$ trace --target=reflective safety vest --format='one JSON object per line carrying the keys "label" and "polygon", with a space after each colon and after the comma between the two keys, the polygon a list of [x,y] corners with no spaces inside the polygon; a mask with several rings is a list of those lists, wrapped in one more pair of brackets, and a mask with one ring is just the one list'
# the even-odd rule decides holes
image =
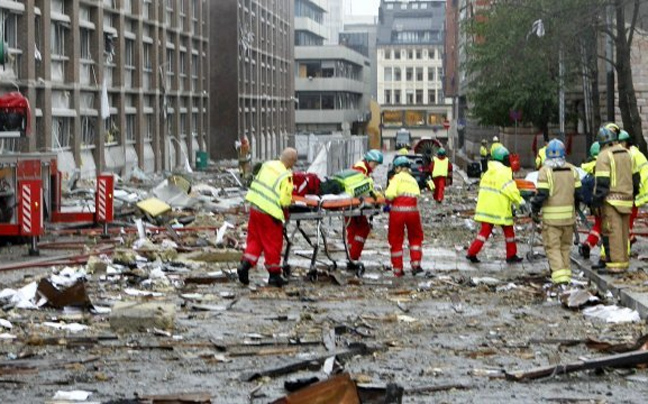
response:
{"label": "reflective safety vest", "polygon": [[488,151],[487,147],[482,145],[480,148],[480,156],[483,158],[488,157]]}
{"label": "reflective safety vest", "polygon": [[333,179],[339,182],[343,187],[347,194],[353,197],[357,197],[367,195],[373,191],[374,187],[373,179],[354,169],[348,169],[338,173],[333,176]]}
{"label": "reflective safety vest", "polygon": [[474,220],[480,222],[484,222],[499,225],[513,225],[513,218],[511,204],[518,205],[522,203],[523,199],[512,177],[512,171],[507,167],[498,161],[490,161],[488,165],[488,170],[484,174],[480,182],[480,186]]}
{"label": "reflective safety vest", "polygon": [[635,200],[635,206],[641,206],[648,203],[648,160],[644,154],[635,146],[631,146],[629,150],[632,157],[633,163],[633,173],[639,173],[640,177],[640,187],[639,192]]}
{"label": "reflective safety vest", "polygon": [[434,165],[432,174],[432,178],[443,177],[447,177],[448,175],[449,162],[448,158],[445,158],[441,159],[437,157],[434,157],[433,162],[434,160]]}
{"label": "reflective safety vest", "polygon": [[404,147],[400,149],[399,148],[398,154],[401,155],[408,155],[410,153],[408,148]]}
{"label": "reflective safety vest", "polygon": [[286,168],[282,162],[277,160],[264,163],[252,183],[246,196],[246,200],[259,210],[283,222],[284,218],[283,208],[289,206],[292,200],[292,192],[293,188],[292,177],[292,172]]}
{"label": "reflective safety vest", "polygon": [[584,163],[581,164],[581,169],[587,173],[588,174],[594,174],[594,170],[596,165],[596,160],[592,160],[592,161]]}
{"label": "reflective safety vest", "polygon": [[547,146],[544,146],[539,150],[538,155],[535,160],[536,166],[536,168],[540,169],[544,163],[546,159],[546,152]]}
{"label": "reflective safety vest", "polygon": [[389,200],[394,200],[399,197],[420,197],[420,189],[418,183],[408,170],[404,170],[392,176],[384,196]]}
{"label": "reflective safety vest", "polygon": [[364,160],[359,160],[361,161],[356,162],[352,168],[354,170],[361,172],[366,176],[368,176],[372,173],[370,168]]}
{"label": "reflective safety vest", "polygon": [[503,147],[503,144],[499,142],[496,142],[492,144],[491,147],[490,152],[492,158],[494,151],[500,147]]}
{"label": "reflective safety vest", "polygon": [[571,164],[567,163],[562,167],[553,167],[544,166],[539,170],[537,190],[545,190],[549,193],[549,197],[544,201],[542,209],[542,218],[544,223],[553,226],[570,226],[574,224],[575,220],[575,190],[582,187],[579,175],[576,169]]}
{"label": "reflective safety vest", "polygon": [[615,207],[620,214],[630,214],[634,203],[633,192],[633,179],[632,181],[633,167],[632,158],[629,151],[618,144],[616,144],[601,151],[596,161],[595,174],[595,179],[604,178],[609,178],[609,191],[605,198],[605,202]]}

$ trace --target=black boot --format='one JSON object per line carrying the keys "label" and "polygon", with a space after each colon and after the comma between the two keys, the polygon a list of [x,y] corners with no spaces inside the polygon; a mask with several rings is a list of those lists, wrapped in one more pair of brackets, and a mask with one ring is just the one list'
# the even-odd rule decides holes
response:
{"label": "black boot", "polygon": [[520,257],[516,255],[513,256],[508,258],[506,258],[506,262],[509,264],[519,263],[523,261],[524,260]]}
{"label": "black boot", "polygon": [[601,270],[606,268],[606,264],[604,260],[599,260],[597,264],[593,265],[592,268],[594,270]]}
{"label": "black boot", "polygon": [[249,285],[249,270],[252,266],[250,262],[249,262],[245,260],[241,261],[237,269],[238,278],[241,283],[245,285]]}
{"label": "black boot", "polygon": [[475,256],[467,255],[466,258],[472,263],[480,263],[481,261]]}
{"label": "black boot", "polygon": [[579,247],[579,253],[584,259],[589,260],[590,258],[590,246],[587,244],[581,244]]}
{"label": "black boot", "polygon": [[412,275],[415,276],[424,272],[424,270],[419,266],[412,268]]}
{"label": "black boot", "polygon": [[354,273],[361,269],[360,264],[361,263],[354,261],[348,261],[347,263],[346,270]]}
{"label": "black boot", "polygon": [[280,273],[274,273],[269,275],[268,284],[270,286],[272,286],[280,288],[284,286],[287,282],[281,275]]}

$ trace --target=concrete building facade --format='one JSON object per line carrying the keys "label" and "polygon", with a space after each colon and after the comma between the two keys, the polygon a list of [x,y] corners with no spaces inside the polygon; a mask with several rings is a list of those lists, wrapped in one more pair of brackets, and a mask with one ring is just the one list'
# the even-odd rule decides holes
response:
{"label": "concrete building facade", "polygon": [[327,31],[323,25],[325,11],[325,1],[296,0],[295,5],[296,24],[295,45],[295,93],[297,110],[295,114],[297,133],[331,134],[340,134],[347,135],[364,133],[364,127],[370,118],[369,105],[370,98],[369,75],[370,63],[367,57],[346,46],[334,45],[323,45]]}
{"label": "concrete building facade", "polygon": [[378,27],[377,50],[377,96],[381,109],[382,140],[387,146],[391,147],[397,131],[403,127],[411,132],[413,139],[419,139],[423,137],[436,137],[443,140],[448,138],[448,124],[452,116],[451,100],[446,98],[443,90],[444,72],[443,66],[444,50],[445,2],[441,0],[406,1],[382,0],[380,5]]}
{"label": "concrete building facade", "polygon": [[293,21],[298,24],[294,14],[295,9],[291,0],[211,0],[211,26],[216,28],[211,31],[211,88],[212,108],[210,112],[211,148],[210,153],[212,158],[232,158],[236,156],[235,142],[246,136],[250,142],[253,159],[274,159],[287,143],[288,136],[294,132],[294,104],[293,46],[294,40]]}
{"label": "concrete building facade", "polygon": [[370,65],[368,71],[369,76],[368,80],[370,84],[370,95],[373,100],[377,100],[377,27],[376,18],[373,19],[373,22],[363,22],[358,19],[347,17],[345,20],[344,31],[339,34],[339,43],[352,49],[368,58]]}
{"label": "concrete building facade", "polygon": [[31,136],[15,141],[3,140],[3,151],[52,151],[58,154],[59,169],[68,173],[79,169],[84,177],[94,176],[97,172],[110,171],[125,175],[136,166],[148,172],[174,168],[186,159],[194,161],[196,151],[207,149],[207,113],[209,109],[208,82],[209,22],[207,18],[210,2],[205,0],[24,0],[20,1],[0,0],[0,16],[12,56],[4,68],[0,67],[1,92],[18,89],[28,98],[32,109]]}

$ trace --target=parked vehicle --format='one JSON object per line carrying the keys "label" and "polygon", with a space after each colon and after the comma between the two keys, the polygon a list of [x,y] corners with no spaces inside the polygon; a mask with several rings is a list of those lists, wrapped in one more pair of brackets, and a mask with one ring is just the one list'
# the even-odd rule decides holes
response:
{"label": "parked vehicle", "polygon": [[395,139],[395,150],[398,150],[404,147],[408,147],[408,148],[412,146],[412,139],[411,132],[403,128],[402,128],[397,131]]}
{"label": "parked vehicle", "polygon": [[[430,160],[426,156],[418,154],[412,154],[408,155],[404,155],[411,161],[411,166],[410,168],[413,176],[417,181],[418,184],[421,189],[425,189],[427,186],[427,181],[430,177],[431,174],[430,169]],[[389,181],[395,173],[393,161],[389,165],[387,185],[389,184]],[[400,155],[395,155],[394,159],[398,157],[403,157]]]}

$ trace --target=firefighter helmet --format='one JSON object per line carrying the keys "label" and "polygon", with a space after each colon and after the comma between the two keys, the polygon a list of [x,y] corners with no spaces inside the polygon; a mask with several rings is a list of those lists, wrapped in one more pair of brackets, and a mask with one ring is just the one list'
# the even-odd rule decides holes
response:
{"label": "firefighter helmet", "polygon": [[378,164],[382,164],[383,162],[383,155],[381,151],[374,149],[367,151],[364,155],[364,159],[368,162],[377,162]]}
{"label": "firefighter helmet", "polygon": [[403,156],[398,156],[400,157],[395,158],[393,163],[394,167],[404,167],[408,168],[411,166],[411,162],[410,161],[407,157]]}
{"label": "firefighter helmet", "polygon": [[618,139],[621,143],[622,141],[627,142],[631,142],[631,138],[628,132],[624,130],[620,130],[620,132],[618,138]]}
{"label": "firefighter helmet", "polygon": [[591,146],[589,152],[591,157],[594,158],[598,156],[600,152],[600,146],[599,142],[594,142]]}
{"label": "firefighter helmet", "polygon": [[437,155],[440,156],[446,156],[446,150],[442,147],[437,150]]}
{"label": "firefighter helmet", "polygon": [[497,148],[497,149],[493,151],[492,156],[494,160],[504,163],[510,154],[508,149],[503,146],[501,146]]}
{"label": "firefighter helmet", "polygon": [[605,127],[601,127],[597,135],[597,139],[598,143],[602,146],[604,146],[612,142],[618,141],[617,140],[617,136],[616,132],[609,128]]}
{"label": "firefighter helmet", "polygon": [[558,158],[564,158],[566,154],[565,149],[563,142],[557,139],[553,139],[548,143],[546,151],[546,157],[551,159]]}

